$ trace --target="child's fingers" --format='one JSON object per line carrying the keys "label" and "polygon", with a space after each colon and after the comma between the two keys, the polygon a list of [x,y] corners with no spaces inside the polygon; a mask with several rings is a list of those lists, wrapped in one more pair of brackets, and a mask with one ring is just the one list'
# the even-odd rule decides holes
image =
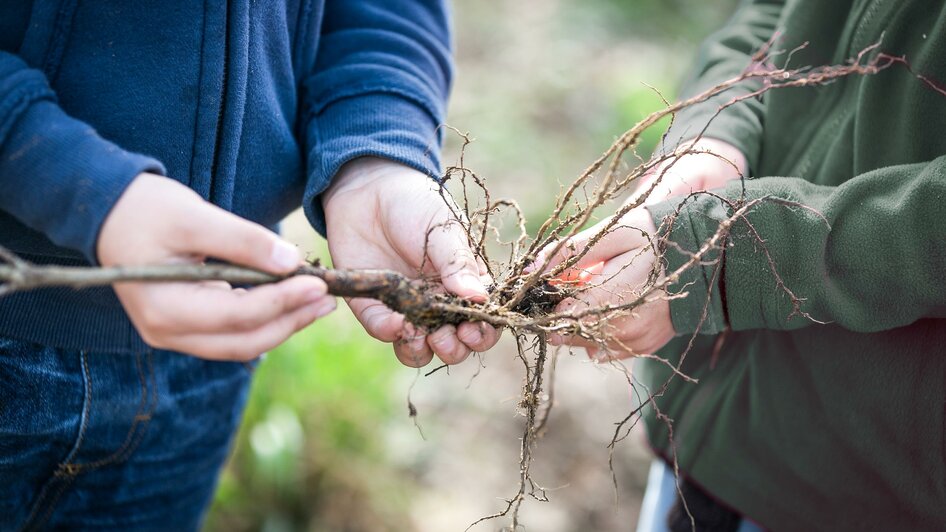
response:
{"label": "child's fingers", "polygon": [[335,309],[335,299],[324,299],[319,301],[305,305],[254,330],[238,334],[199,334],[176,337],[166,348],[195,355],[205,358],[221,360],[251,360],[281,344],[296,332]]}
{"label": "child's fingers", "polygon": [[143,335],[158,343],[170,336],[199,333],[205,334],[238,333],[256,329],[304,306],[325,299],[327,290],[324,282],[317,278],[299,276],[278,283],[239,291],[207,284],[187,283],[164,285],[143,285],[139,284],[117,288],[125,301],[130,314]]}
{"label": "child's fingers", "polygon": [[191,209],[187,217],[180,220],[180,225],[174,233],[174,239],[167,244],[179,254],[191,254],[199,256],[209,256],[276,274],[284,274],[293,271],[301,262],[301,254],[297,248],[266,228],[198,199],[195,208]]}

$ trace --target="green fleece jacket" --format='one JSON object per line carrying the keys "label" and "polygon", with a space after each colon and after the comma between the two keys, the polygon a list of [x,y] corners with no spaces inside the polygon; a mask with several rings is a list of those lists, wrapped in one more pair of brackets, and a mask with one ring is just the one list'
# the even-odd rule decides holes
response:
{"label": "green fleece jacket", "polygon": [[[682,472],[723,502],[766,527],[777,530],[946,530],[946,117],[946,8],[941,0],[758,0],[745,2],[726,27],[705,42],[684,94],[693,94],[744,71],[754,52],[779,31],[778,49],[790,50],[807,41],[808,47],[792,55],[790,66],[838,64],[879,41],[881,52],[906,57],[915,72],[927,77],[932,87],[898,65],[876,75],[851,77],[826,86],[777,90],[728,110],[711,123],[705,135],[730,142],[746,153],[753,177],[745,181],[746,198],[783,197],[812,209],[794,208],[772,202],[760,204],[747,216],[769,254],[745,223],[738,223],[715,261],[688,272],[675,287],[690,295],[671,301],[671,315],[679,336],[658,354],[676,363],[694,331],[699,333],[681,368],[700,383],[694,384],[675,379],[655,404],[673,421],[673,439]],[[731,212],[722,202],[705,194],[685,204],[669,237],[684,250],[695,251]],[[758,87],[748,84],[680,114],[668,136],[671,142],[698,134],[721,103]],[[637,365],[638,376],[654,392],[672,376],[666,365],[642,358]],[[647,421],[650,442],[662,455],[671,456],[667,428],[650,410]],[[823,325],[792,312],[792,300],[778,282],[769,257],[784,285],[802,300],[801,309]],[[650,209],[658,224],[681,203],[678,197]],[[668,245],[667,269],[678,268],[688,258]],[[740,198],[742,184],[737,182],[718,193],[733,200]]]}

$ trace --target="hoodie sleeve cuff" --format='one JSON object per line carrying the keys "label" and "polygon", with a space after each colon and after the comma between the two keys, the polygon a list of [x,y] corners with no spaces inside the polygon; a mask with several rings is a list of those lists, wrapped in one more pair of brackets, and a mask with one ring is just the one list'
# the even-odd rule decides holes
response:
{"label": "hoodie sleeve cuff", "polygon": [[344,164],[356,158],[368,156],[383,158],[411,167],[428,175],[433,179],[439,179],[440,173],[439,155],[441,138],[434,112],[421,103],[396,93],[380,92],[339,99],[324,108],[310,119],[308,133],[310,150],[308,160],[309,176],[303,203],[305,214],[318,233],[325,234],[325,222],[320,195],[327,189],[335,175]]}
{"label": "hoodie sleeve cuff", "polygon": [[101,227],[112,208],[131,181],[142,172],[165,173],[164,167],[153,158],[126,151],[99,136],[92,127],[69,116],[53,102],[46,99],[32,102],[18,117],[9,136],[0,148],[0,207],[13,215],[26,225],[44,233],[56,244],[81,251],[93,264],[97,263],[96,244]]}
{"label": "hoodie sleeve cuff", "polygon": [[[676,334],[717,334],[726,328],[727,324],[721,291],[723,284],[723,251],[713,248],[696,264],[684,270],[668,288],[669,295],[686,295],[670,299],[671,318]],[[663,253],[667,275],[671,275],[690,261],[692,257],[715,232],[720,220],[726,219],[725,210],[721,205],[708,213],[691,212],[692,201],[680,208],[680,197],[647,207],[655,224],[666,238]],[[679,207],[679,214],[674,220],[674,214]]]}

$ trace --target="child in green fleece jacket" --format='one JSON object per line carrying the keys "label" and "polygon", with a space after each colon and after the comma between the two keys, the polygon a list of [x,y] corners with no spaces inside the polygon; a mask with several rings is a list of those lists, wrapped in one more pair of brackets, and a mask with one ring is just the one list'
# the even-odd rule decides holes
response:
{"label": "child in green fleece jacket", "polygon": [[[698,385],[675,379],[655,404],[673,423],[673,448],[689,494],[703,492],[738,518],[697,522],[697,529],[737,529],[740,515],[775,530],[944,530],[946,526],[946,187],[946,12],[943,3],[918,0],[746,0],[727,26],[706,41],[683,95],[692,95],[737,75],[750,65],[751,55],[777,34],[777,48],[788,50],[809,43],[791,56],[791,66],[840,64],[877,42],[881,53],[904,57],[923,81],[898,65],[876,75],[848,77],[830,85],[777,90],[728,109],[711,123],[700,146],[735,162],[733,167],[708,154],[690,154],[677,163],[662,185],[663,198],[627,215],[623,224],[653,232],[692,190],[710,189],[728,199],[772,197],[787,199],[810,208],[791,208],[772,202],[761,203],[746,216],[766,249],[745,222],[736,224],[713,260],[688,271],[670,291],[687,291],[688,297],[654,302],[616,326],[623,348],[615,344],[608,357],[653,351],[676,365],[694,334],[696,338],[681,367]],[[630,229],[616,232],[593,248],[583,263],[604,262],[605,285],[583,296],[606,302],[643,283],[654,258],[624,268],[645,242]],[[716,197],[701,194],[685,203],[669,234],[664,271],[678,269],[733,212]],[[679,114],[667,139],[671,147],[698,134],[723,102],[760,87],[749,83]],[[667,365],[641,358],[635,365],[637,377],[653,391],[673,377]],[[667,426],[650,412],[646,421],[650,443],[664,460],[673,456]],[[668,524],[665,512],[643,526],[649,530],[690,529],[689,516]],[[799,297],[801,316],[785,288]],[[581,339],[566,337],[558,341],[581,346]],[[577,247],[590,234],[576,236]],[[786,54],[774,58],[783,67]]]}

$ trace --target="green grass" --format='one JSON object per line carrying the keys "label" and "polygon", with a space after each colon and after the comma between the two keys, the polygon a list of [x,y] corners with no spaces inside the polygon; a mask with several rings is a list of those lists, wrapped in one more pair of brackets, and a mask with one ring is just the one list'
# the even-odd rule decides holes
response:
{"label": "green grass", "polygon": [[238,435],[236,453],[222,477],[206,529],[211,530],[336,530],[353,526],[357,529],[395,529],[404,525],[398,503],[412,490],[410,476],[395,474],[388,462],[378,428],[395,416],[403,414],[403,397],[393,397],[395,372],[404,371],[386,345],[369,339],[348,311],[342,310],[314,324],[268,355],[258,366],[242,429]]}

